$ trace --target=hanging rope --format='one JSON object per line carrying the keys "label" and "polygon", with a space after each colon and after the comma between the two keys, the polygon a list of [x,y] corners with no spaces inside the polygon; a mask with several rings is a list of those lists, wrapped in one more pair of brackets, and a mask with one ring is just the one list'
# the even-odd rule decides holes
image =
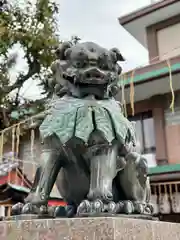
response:
{"label": "hanging rope", "polygon": [[134,116],[135,112],[134,107],[134,92],[135,94],[134,87],[134,78],[135,70],[133,70],[131,75],[130,88],[130,103],[132,112],[132,116]]}
{"label": "hanging rope", "polygon": [[[15,137],[16,131],[16,126],[13,126],[12,129],[12,156],[11,160],[14,161],[15,146],[15,141],[16,135]],[[9,172],[8,177],[8,182],[11,183],[11,175]]]}
{"label": "hanging rope", "polygon": [[4,131],[1,132],[0,141],[0,161],[2,161],[3,155],[4,141]]}
{"label": "hanging rope", "polygon": [[122,106],[123,114],[125,114],[124,107],[124,85],[123,76],[121,76],[121,82],[120,80],[121,84],[120,86],[121,92],[121,102]]}
{"label": "hanging rope", "polygon": [[[33,168],[33,178],[35,175],[36,167],[34,161],[34,147],[35,135],[35,131],[32,127],[31,132],[31,153]],[[31,125],[33,125],[33,119],[31,119]]]}
{"label": "hanging rope", "polygon": [[175,96],[173,88],[172,75],[172,71],[171,66],[169,58],[168,60],[166,60],[168,66],[169,72],[169,80],[170,88],[172,96],[172,100],[170,106],[171,111],[174,113],[174,108]]}
{"label": "hanging rope", "polygon": [[127,111],[126,106],[125,93],[124,94],[125,88],[124,90],[126,76],[125,73],[122,77],[121,84],[121,99],[123,110],[124,116],[127,117]]}
{"label": "hanging rope", "polygon": [[16,127],[15,125],[12,129],[12,160],[14,160],[15,144],[15,135],[16,131]]}
{"label": "hanging rope", "polygon": [[20,138],[20,127],[21,123],[20,122],[17,126],[16,131],[16,150],[17,158],[19,154],[19,150]]}
{"label": "hanging rope", "polygon": [[[17,126],[16,131],[16,137],[15,135],[16,141],[16,157],[20,156],[19,155],[19,151],[20,139],[20,124],[21,126],[20,122]],[[16,172],[15,170],[16,175],[15,176],[15,181],[17,185],[18,183],[18,172],[17,174],[18,170],[18,167],[16,167]]]}

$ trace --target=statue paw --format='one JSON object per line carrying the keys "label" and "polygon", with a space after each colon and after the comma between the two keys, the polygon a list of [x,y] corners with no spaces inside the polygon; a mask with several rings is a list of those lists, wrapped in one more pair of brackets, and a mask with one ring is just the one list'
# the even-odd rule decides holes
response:
{"label": "statue paw", "polygon": [[133,214],[148,215],[152,215],[153,213],[153,206],[151,204],[142,202],[134,201],[120,201],[117,205],[117,210],[116,212],[120,214]]}
{"label": "statue paw", "polygon": [[21,214],[33,214],[34,212],[34,208],[32,204],[30,203],[28,203],[24,205],[22,209]]}
{"label": "statue paw", "polygon": [[85,214],[94,214],[96,215],[104,213],[108,213],[113,214],[117,213],[118,208],[116,203],[112,201],[108,203],[106,203],[99,199],[98,199],[91,202],[87,200],[84,200],[79,206],[77,210],[77,215],[79,216]]}
{"label": "statue paw", "polygon": [[149,203],[144,202],[146,203],[138,202],[134,202],[134,205],[135,213],[148,215],[152,215],[154,211],[153,205]]}
{"label": "statue paw", "polygon": [[31,203],[24,203],[26,204],[20,203],[15,204],[12,208],[11,212],[11,216],[20,215],[34,214],[37,215],[47,215],[49,210],[47,206],[43,205],[39,207]]}

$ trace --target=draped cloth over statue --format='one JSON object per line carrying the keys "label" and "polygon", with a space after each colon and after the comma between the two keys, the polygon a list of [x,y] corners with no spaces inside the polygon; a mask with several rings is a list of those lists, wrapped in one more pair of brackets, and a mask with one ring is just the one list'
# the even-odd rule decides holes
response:
{"label": "draped cloth over statue", "polygon": [[87,143],[90,135],[94,130],[98,130],[102,132],[106,140],[110,143],[115,139],[119,140],[121,144],[135,143],[135,134],[133,125],[125,118],[121,110],[119,103],[113,98],[106,100],[96,100],[91,97],[80,99],[68,96],[64,96],[63,98],[56,98],[50,103],[51,109],[44,121],[40,127],[40,131],[42,138],[49,136],[55,133],[59,138],[62,144],[66,144],[72,137],[76,137],[82,140]]}

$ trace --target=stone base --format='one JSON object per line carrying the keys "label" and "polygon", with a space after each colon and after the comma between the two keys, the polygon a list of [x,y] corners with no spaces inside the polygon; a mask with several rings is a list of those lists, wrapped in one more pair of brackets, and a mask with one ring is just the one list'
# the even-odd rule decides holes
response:
{"label": "stone base", "polygon": [[148,215],[142,214],[144,215],[138,214],[118,214],[102,213],[87,213],[89,214],[83,213],[85,214],[81,214],[80,217],[83,218],[87,217],[88,219],[89,217],[92,218],[103,217],[108,218],[106,217],[117,218],[130,218],[137,219],[150,220],[156,221],[160,220],[156,217],[150,216],[152,215]]}
{"label": "stone base", "polygon": [[40,219],[52,219],[54,218],[47,215],[48,216],[41,216],[33,214],[23,214],[21,215],[16,215],[8,217],[4,217],[3,220],[6,221],[17,221],[21,220],[22,221]]}
{"label": "stone base", "polygon": [[111,217],[97,218],[84,218],[62,219],[49,219],[45,220],[40,219],[12,221],[4,221],[0,222],[0,240],[19,240],[21,239],[26,240],[145,240],[169,240],[171,239],[176,240],[180,240],[180,225],[178,224],[164,222],[134,219]]}

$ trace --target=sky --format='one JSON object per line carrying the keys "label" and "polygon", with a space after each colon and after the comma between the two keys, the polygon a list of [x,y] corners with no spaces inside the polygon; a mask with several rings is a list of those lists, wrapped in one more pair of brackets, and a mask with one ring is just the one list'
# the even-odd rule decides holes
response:
{"label": "sky", "polygon": [[126,14],[150,3],[150,0],[85,0],[77,0],[73,1],[67,0],[61,0],[59,21],[60,27],[60,34],[62,39],[68,39],[72,35],[78,35],[82,40],[89,41],[94,41],[108,48],[114,47],[118,47],[127,60],[124,67],[126,71],[137,66],[145,63],[148,59],[147,50],[142,47],[118,22],[118,17]]}
{"label": "sky", "polygon": [[[127,71],[136,67],[144,65],[148,63],[148,54],[146,49],[139,43],[120,25],[118,21],[118,17],[122,16],[132,11],[150,4],[151,0],[57,0],[60,5],[60,9],[58,17],[60,33],[60,38],[63,40],[69,40],[72,35],[76,35],[80,37],[84,41],[93,41],[107,48],[116,47],[120,50],[126,61],[122,66],[124,71]],[[31,81],[27,81],[22,91],[22,95],[28,98],[39,98],[39,89]]]}

